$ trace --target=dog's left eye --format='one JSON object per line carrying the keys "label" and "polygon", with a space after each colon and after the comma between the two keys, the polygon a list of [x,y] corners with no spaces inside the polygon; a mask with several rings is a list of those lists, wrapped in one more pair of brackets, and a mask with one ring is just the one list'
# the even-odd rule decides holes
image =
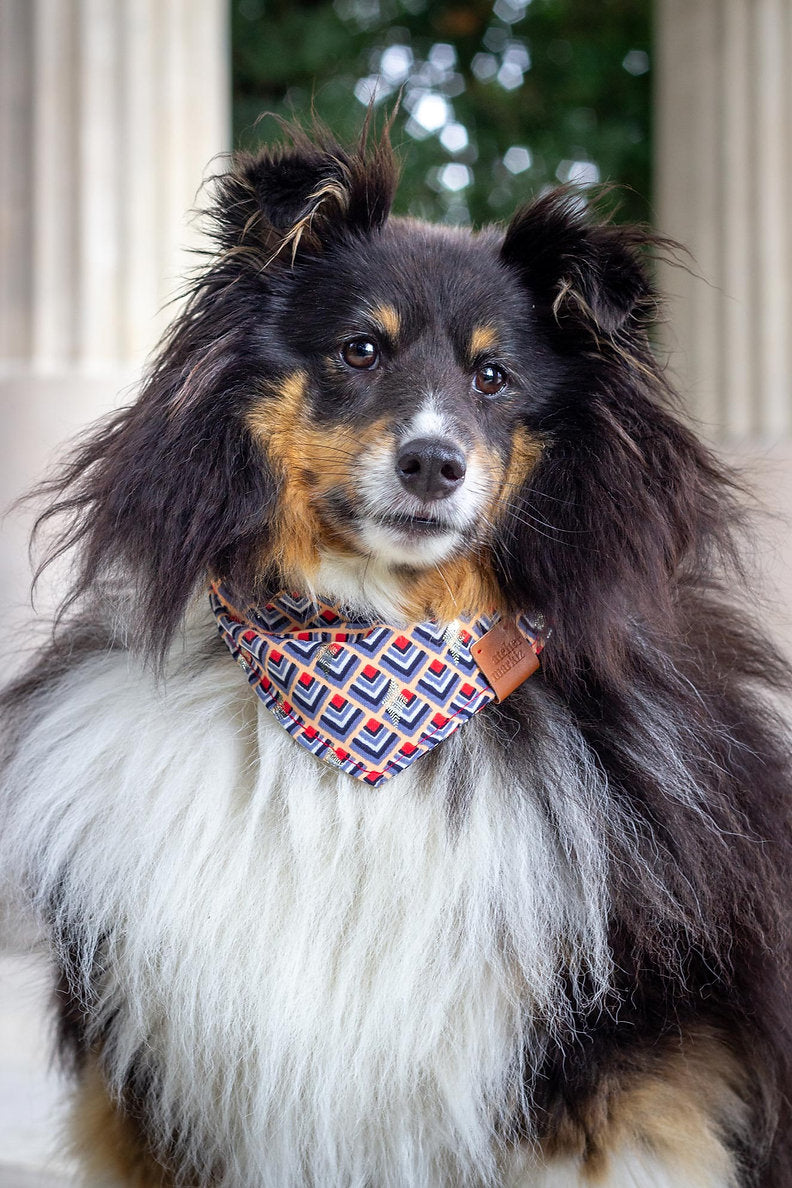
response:
{"label": "dog's left eye", "polygon": [[341,353],[344,360],[348,365],[357,369],[372,369],[379,363],[379,351],[375,342],[364,337],[351,339],[344,343]]}
{"label": "dog's left eye", "polygon": [[488,364],[478,369],[474,376],[474,388],[482,394],[489,396],[495,395],[505,387],[507,380],[505,372],[498,365]]}

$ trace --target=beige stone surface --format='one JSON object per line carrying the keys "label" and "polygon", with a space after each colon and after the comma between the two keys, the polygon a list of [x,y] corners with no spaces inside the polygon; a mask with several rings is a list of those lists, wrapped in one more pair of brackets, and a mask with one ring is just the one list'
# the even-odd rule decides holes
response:
{"label": "beige stone surface", "polygon": [[49,1012],[51,985],[49,969],[41,956],[7,951],[0,954],[0,1187],[36,1188],[64,1182],[69,1169],[61,1151],[60,1132],[66,1087],[55,1069],[51,1056],[51,1023]]}
{"label": "beige stone surface", "polygon": [[33,1170],[16,1165],[0,1164],[0,1188],[73,1188],[74,1181],[66,1176]]}

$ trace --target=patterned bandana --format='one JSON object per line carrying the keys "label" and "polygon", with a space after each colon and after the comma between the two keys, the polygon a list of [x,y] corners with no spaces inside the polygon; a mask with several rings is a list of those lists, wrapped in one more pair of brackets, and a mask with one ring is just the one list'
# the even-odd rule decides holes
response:
{"label": "patterned bandana", "polygon": [[525,617],[503,624],[494,616],[471,620],[462,616],[443,630],[432,621],[401,628],[342,618],[334,607],[293,594],[282,593],[264,607],[242,611],[234,607],[221,583],[212,583],[210,598],[220,634],[258,695],[294,740],[330,765],[376,787],[440,743],[492,701],[501,700],[535,670],[542,647],[541,624],[531,625]]}

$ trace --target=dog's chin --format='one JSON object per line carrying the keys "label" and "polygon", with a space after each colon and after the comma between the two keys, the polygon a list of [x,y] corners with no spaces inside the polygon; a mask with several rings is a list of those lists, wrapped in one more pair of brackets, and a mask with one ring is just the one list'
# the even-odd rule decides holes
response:
{"label": "dog's chin", "polygon": [[413,568],[429,567],[446,560],[459,550],[463,540],[462,534],[458,528],[433,518],[400,514],[379,518],[368,518],[358,527],[356,543],[363,553],[383,564],[394,567],[407,566]]}

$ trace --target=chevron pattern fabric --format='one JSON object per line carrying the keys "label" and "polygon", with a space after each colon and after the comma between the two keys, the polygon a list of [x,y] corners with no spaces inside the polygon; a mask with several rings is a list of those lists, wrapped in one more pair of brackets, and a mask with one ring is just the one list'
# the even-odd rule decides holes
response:
{"label": "chevron pattern fabric", "polygon": [[[490,629],[497,617],[482,617],[474,621],[461,617],[445,629],[430,621],[404,628],[344,619],[335,607],[284,591],[263,607],[238,609],[220,582],[211,585],[210,598],[219,633],[262,701],[296,742],[333,767],[377,787],[436,746],[497,697],[471,655],[470,647]],[[539,634],[523,617],[517,622],[520,631],[538,654],[542,646]]]}

